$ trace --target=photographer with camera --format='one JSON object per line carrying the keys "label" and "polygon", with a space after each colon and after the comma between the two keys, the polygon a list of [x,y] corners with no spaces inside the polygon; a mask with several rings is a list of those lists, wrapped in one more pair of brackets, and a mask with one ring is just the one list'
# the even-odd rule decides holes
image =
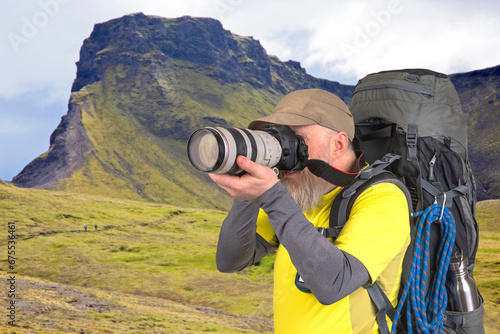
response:
{"label": "photographer with camera", "polygon": [[[274,324],[276,333],[378,333],[377,312],[364,285],[377,282],[395,306],[397,301],[403,258],[410,240],[408,205],[405,195],[395,184],[388,182],[375,183],[357,197],[347,221],[340,234],[333,243],[318,232],[318,228],[328,228],[332,202],[342,187],[323,180],[302,166],[302,170],[280,170],[278,178],[276,171],[240,154],[235,161],[244,174],[210,174],[211,179],[234,198],[234,203],[221,227],[216,258],[218,269],[223,272],[236,272],[254,264],[277,249],[274,270]],[[268,124],[288,125],[306,144],[310,162],[314,159],[324,161],[339,173],[355,175],[364,167],[351,142],[354,136],[354,123],[351,113],[343,101],[335,95],[320,89],[308,89],[293,92],[285,96],[276,107],[273,114],[250,123],[249,129],[258,129]]]}

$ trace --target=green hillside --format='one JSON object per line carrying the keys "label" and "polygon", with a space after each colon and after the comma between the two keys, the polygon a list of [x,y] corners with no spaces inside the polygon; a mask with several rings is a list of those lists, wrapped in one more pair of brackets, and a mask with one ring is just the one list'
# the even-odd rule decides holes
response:
{"label": "green hillside", "polygon": [[[0,182],[0,209],[6,223],[15,225],[16,237],[16,288],[17,322],[16,333],[65,333],[69,332],[92,333],[202,333],[206,332],[235,333],[272,332],[272,270],[273,258],[267,258],[258,265],[237,274],[221,274],[215,268],[215,254],[218,231],[226,212],[88,195],[35,189],[22,189]],[[478,219],[480,227],[480,242],[476,260],[475,277],[485,301],[487,333],[500,333],[499,285],[500,239],[500,201],[484,201],[478,203]],[[8,263],[4,259],[0,273],[2,290],[7,291]],[[1,298],[4,306],[11,302],[5,292]],[[5,237],[0,244],[6,251],[7,241]],[[3,321],[9,320],[5,311]]]}
{"label": "green hillside", "polygon": [[471,165],[475,174],[476,180],[479,186],[478,199],[498,198],[500,193],[500,172],[497,166],[500,159],[500,139],[498,135],[500,131],[500,124],[498,121],[500,110],[500,66],[466,73],[454,74],[451,78],[459,94],[464,112],[468,118],[468,130],[469,148]]}
{"label": "green hillside", "polygon": [[474,272],[474,277],[477,283],[479,289],[485,301],[485,316],[484,321],[486,333],[500,333],[500,265],[500,200],[488,200],[479,202],[477,206],[477,219],[479,227],[479,245]]}
{"label": "green hillside", "polygon": [[[173,302],[167,299],[128,294],[91,288],[85,288],[55,283],[31,277],[18,278],[17,284],[22,293],[20,299],[20,318],[17,326],[12,327],[1,324],[4,333],[94,333],[98,334],[107,333],[225,333],[229,334],[250,333],[272,333],[272,320],[255,316],[237,315],[211,308],[194,306]],[[0,286],[3,290],[7,289],[6,281],[2,278]]]}
{"label": "green hillside", "polygon": [[[218,232],[225,212],[197,209],[54,191],[18,188],[0,183],[0,210],[6,222],[15,226],[15,269],[17,273],[17,324],[28,332],[63,332],[71,327],[75,332],[84,327],[86,333],[118,332],[122,333],[154,331],[161,332],[197,333],[207,331],[233,333],[271,330],[272,258],[252,269],[233,275],[219,273],[215,266],[215,251]],[[7,287],[8,263],[4,260],[1,267],[2,287]],[[8,305],[10,299],[2,293],[2,305]],[[8,240],[4,238],[0,245],[6,250]]]}

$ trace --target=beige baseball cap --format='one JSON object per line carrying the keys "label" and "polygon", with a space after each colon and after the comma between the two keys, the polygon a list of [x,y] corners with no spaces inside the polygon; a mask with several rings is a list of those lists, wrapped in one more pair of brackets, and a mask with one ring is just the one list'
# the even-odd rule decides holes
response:
{"label": "beige baseball cap", "polygon": [[338,131],[345,131],[351,141],[354,136],[354,121],[351,113],[347,106],[340,98],[333,94],[324,90],[318,89],[307,89],[294,91],[283,97],[274,110],[274,114],[252,121],[249,125],[249,129],[255,129],[266,123],[280,124],[291,126],[300,126],[316,124]]}

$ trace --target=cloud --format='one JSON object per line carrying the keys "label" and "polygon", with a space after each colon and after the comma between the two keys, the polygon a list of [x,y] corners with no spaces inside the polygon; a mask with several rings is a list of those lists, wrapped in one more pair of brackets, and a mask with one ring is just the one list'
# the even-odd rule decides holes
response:
{"label": "cloud", "polygon": [[316,30],[309,44],[308,55],[303,62],[306,67],[319,67],[330,77],[350,77],[353,82],[367,74],[378,71],[399,68],[424,67],[447,73],[477,69],[499,64],[498,53],[500,49],[498,43],[493,42],[500,31],[500,21],[490,12],[491,8],[475,5],[473,7],[455,6],[441,2],[379,1],[362,6],[353,4],[345,9],[347,18],[357,17],[353,20],[327,21]]}
{"label": "cloud", "polygon": [[55,88],[51,98],[67,99],[76,71],[75,63],[83,40],[90,35],[94,24],[135,12],[168,17],[176,17],[184,15],[214,17],[220,20],[225,28],[237,34],[252,36],[260,41],[269,53],[283,60],[293,59],[301,62],[304,67],[314,69],[315,75],[337,81],[341,78],[351,83],[370,72],[401,67],[427,67],[447,73],[497,65],[500,46],[495,42],[500,31],[500,22],[494,14],[500,12],[500,4],[486,1],[470,2],[392,0],[360,1],[310,1],[306,4],[297,0],[284,1],[212,0],[159,1],[115,0],[106,1],[40,0],[28,2],[9,2],[4,5],[4,17],[0,22],[0,49],[0,63],[9,64],[2,73],[9,79],[0,81],[0,97],[12,98],[43,85],[51,85]]}
{"label": "cloud", "polygon": [[61,116],[65,113],[66,104],[60,101],[42,102],[51,89],[41,90],[24,94],[17,99],[0,99],[0,105],[1,109],[0,116],[0,179],[6,180],[10,180],[21,171],[24,166],[49,148],[50,135],[54,131],[58,124]]}
{"label": "cloud", "polygon": [[[494,13],[500,12],[500,3],[482,1],[473,3],[464,1],[443,1],[379,0],[369,2],[311,1],[306,4],[300,1],[274,1],[268,5],[258,2],[251,7],[246,2],[227,16],[223,25],[240,34],[248,34],[260,39],[267,51],[283,60],[291,59],[300,61],[304,67],[315,75],[344,83],[353,83],[366,74],[382,70],[410,67],[424,67],[447,73],[466,71],[497,65],[499,61],[500,44],[494,42],[500,31],[500,21]],[[249,21],[248,16],[256,19]]]}
{"label": "cloud", "polygon": [[[28,91],[35,90],[48,85],[54,87],[54,93],[65,94],[67,99],[72,78],[76,72],[75,62],[78,58],[78,46],[82,41],[82,34],[81,29],[77,28],[78,19],[69,19],[70,10],[72,5],[71,0],[42,0],[37,2],[31,2],[20,5],[12,2],[6,5],[5,11],[9,13],[7,19],[1,21],[1,30],[5,38],[1,39],[0,46],[3,51],[0,55],[0,63],[9,64],[2,73],[8,80],[0,80],[0,97],[7,98],[14,98],[23,94]],[[67,89],[65,93],[60,92],[63,86]],[[74,37],[80,39],[78,43],[72,39]]]}

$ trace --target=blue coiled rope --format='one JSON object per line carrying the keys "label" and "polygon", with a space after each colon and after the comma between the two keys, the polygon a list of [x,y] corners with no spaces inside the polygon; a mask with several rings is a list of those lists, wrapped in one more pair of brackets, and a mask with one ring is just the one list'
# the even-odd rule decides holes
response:
{"label": "blue coiled rope", "polygon": [[[409,298],[406,309],[408,333],[412,334],[414,329],[419,333],[442,333],[444,313],[448,299],[445,284],[449,263],[455,239],[455,222],[450,210],[440,204],[433,204],[426,209],[413,215],[417,218],[413,254],[413,259],[408,280],[398,306],[391,333],[396,333],[396,327],[406,298]],[[437,270],[431,282],[427,295],[425,295],[425,284],[427,277],[427,267],[429,263],[429,248],[431,227],[432,223],[438,223],[441,230],[441,240],[437,256]]]}

